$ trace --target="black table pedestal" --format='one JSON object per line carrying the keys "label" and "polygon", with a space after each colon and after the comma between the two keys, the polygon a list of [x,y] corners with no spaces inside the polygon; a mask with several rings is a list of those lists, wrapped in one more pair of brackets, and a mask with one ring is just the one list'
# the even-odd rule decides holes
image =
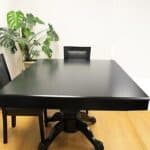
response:
{"label": "black table pedestal", "polygon": [[[61,121],[63,118],[63,114],[61,111],[59,112],[54,113],[54,115],[49,117],[46,115],[45,115],[44,120],[45,118],[44,123],[45,121],[45,126],[47,127],[49,122]],[[87,125],[92,125],[96,123],[96,118],[93,116],[89,116],[87,112],[83,111],[80,111],[81,119],[83,122],[87,123]],[[46,110],[45,113],[45,114],[47,114]]]}
{"label": "black table pedestal", "polygon": [[38,150],[47,150],[50,145],[56,137],[57,136],[63,131],[69,133],[73,133],[77,131],[79,131],[84,134],[87,138],[93,145],[95,149],[96,150],[102,150],[104,149],[103,144],[102,142],[95,139],[92,132],[87,128],[87,124],[81,121],[80,118],[80,111],[66,110],[68,111],[64,110],[66,111],[62,111],[63,117],[61,121],[56,124],[50,132],[50,133],[47,139],[40,143],[39,146]]}

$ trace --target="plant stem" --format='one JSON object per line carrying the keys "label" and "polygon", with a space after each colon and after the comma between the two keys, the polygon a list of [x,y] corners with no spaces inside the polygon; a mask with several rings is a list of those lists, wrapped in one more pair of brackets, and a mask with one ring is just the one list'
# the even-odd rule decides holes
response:
{"label": "plant stem", "polygon": [[48,29],[45,29],[41,31],[32,36],[32,37],[29,41],[29,42],[33,40],[35,37],[43,32],[44,32]]}

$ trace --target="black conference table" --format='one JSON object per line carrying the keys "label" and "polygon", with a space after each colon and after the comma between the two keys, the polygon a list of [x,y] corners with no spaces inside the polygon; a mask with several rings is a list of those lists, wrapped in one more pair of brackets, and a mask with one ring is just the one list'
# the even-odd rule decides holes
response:
{"label": "black conference table", "polygon": [[47,150],[48,147],[59,133],[63,131],[68,132],[72,132],[81,131],[88,139],[94,146],[96,150],[103,150],[103,143],[100,141],[95,139],[91,131],[88,129],[86,124],[81,121],[79,113],[81,109],[82,110],[88,109],[89,110],[146,110],[148,106],[149,99],[145,92],[135,83],[117,63],[113,60],[92,60],[89,62],[74,62],[72,61],[66,62],[63,60],[55,59],[50,60],[39,60],[15,79],[8,84],[2,89],[0,91],[0,106],[10,107],[27,108],[25,107],[60,109],[63,115],[63,119],[58,122],[51,131],[47,139],[39,144],[39,150]]}

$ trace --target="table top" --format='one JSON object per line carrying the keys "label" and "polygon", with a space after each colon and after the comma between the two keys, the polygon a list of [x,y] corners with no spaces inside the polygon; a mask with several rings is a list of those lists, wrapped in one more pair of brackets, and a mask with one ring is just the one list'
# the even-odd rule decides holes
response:
{"label": "table top", "polygon": [[35,99],[40,101],[49,100],[59,100],[69,99],[82,100],[88,99],[103,100],[117,100],[119,99],[128,101],[129,100],[146,100],[149,98],[146,94],[127,74],[114,60],[92,60],[89,62],[66,62],[63,60],[55,59],[50,60],[39,60],[28,69],[15,79],[3,88],[0,92],[0,97],[14,97],[12,96],[18,97],[20,96],[24,97],[28,97],[28,99]]}

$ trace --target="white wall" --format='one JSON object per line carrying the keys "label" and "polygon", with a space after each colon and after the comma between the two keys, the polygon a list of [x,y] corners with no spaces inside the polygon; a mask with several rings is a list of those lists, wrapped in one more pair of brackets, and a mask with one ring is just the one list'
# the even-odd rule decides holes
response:
{"label": "white wall", "polygon": [[112,51],[113,57],[119,61],[126,69],[131,71],[131,72],[135,77],[138,73],[139,78],[140,77],[150,78],[150,72],[146,65],[150,64],[150,58],[149,60],[150,52],[150,43],[149,45],[150,39],[150,1],[146,0],[137,0],[123,1],[124,0],[120,1],[116,7],[115,11],[115,15],[114,19],[115,23],[115,36],[114,41],[112,47]]}
{"label": "white wall", "polygon": [[129,0],[127,1],[119,0],[116,6],[114,18],[115,26],[114,25],[115,32],[114,41],[112,47],[112,56],[127,72],[144,90],[149,96],[150,94],[150,68],[149,70],[150,62],[150,1],[146,0]]}
{"label": "white wall", "polygon": [[2,0],[0,0],[0,7],[1,5],[0,12],[0,26],[5,26],[6,24],[6,20],[5,22],[6,18],[5,20],[6,16],[6,15],[8,8],[9,4],[8,6],[8,1]]}
{"label": "white wall", "polygon": [[[15,0],[1,0],[1,6],[0,13],[4,14],[8,10],[14,9],[19,10],[19,9],[25,12],[30,12],[53,24],[60,37],[59,45],[56,52],[55,57],[63,57],[63,45],[78,45],[83,46],[88,45],[92,47],[92,58],[97,59],[108,59],[113,58],[118,61],[121,66],[135,79],[141,83],[145,83],[149,80],[150,82],[150,71],[149,67],[150,61],[149,57],[150,55],[150,43],[149,45],[150,37],[150,0],[43,0],[34,0],[30,1],[26,0],[21,1]],[[149,85],[148,88],[150,89]]]}
{"label": "white wall", "polygon": [[104,0],[106,1],[98,0],[60,0],[46,0],[42,1],[42,0],[22,1],[12,0],[10,2],[9,0],[9,5],[8,10],[14,9],[18,10],[18,9],[22,10],[26,12],[31,12],[36,15],[40,17],[44,20],[53,24],[60,37],[59,48],[59,52],[58,57],[63,57],[63,46],[66,45],[92,46],[92,58],[99,59],[110,59],[111,55],[110,51],[111,49],[113,34],[112,23],[113,19],[112,14],[113,16],[112,10],[113,12],[113,1],[111,0]]}

